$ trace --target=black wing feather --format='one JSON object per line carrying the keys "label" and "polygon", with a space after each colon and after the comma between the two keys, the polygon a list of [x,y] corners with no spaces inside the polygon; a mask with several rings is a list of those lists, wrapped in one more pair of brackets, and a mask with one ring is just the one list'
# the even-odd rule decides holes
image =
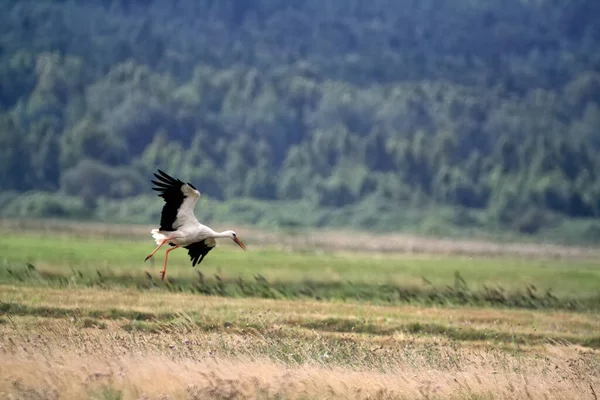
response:
{"label": "black wing feather", "polygon": [[188,254],[192,262],[192,266],[195,267],[196,265],[201,263],[204,258],[215,246],[208,245],[204,240],[199,242],[193,243],[187,246],[182,246],[188,250]]}
{"label": "black wing feather", "polygon": [[160,230],[163,231],[174,231],[173,223],[175,222],[178,210],[185,198],[185,196],[182,191],[183,182],[170,176],[158,168],[158,173],[153,173],[157,180],[150,180],[156,186],[151,189],[159,192],[158,196],[163,198],[166,201],[161,213]]}

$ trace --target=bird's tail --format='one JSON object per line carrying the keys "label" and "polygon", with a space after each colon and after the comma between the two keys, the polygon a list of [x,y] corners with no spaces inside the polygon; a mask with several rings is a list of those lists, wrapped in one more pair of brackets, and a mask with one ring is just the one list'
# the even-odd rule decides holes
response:
{"label": "bird's tail", "polygon": [[162,233],[160,233],[159,229],[152,229],[151,232],[153,238],[154,238],[157,245],[161,245],[160,244],[163,240],[167,238],[167,236]]}

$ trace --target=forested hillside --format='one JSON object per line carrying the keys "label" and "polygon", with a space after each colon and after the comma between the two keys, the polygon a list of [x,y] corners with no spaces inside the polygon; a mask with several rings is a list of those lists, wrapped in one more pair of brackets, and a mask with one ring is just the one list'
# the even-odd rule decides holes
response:
{"label": "forested hillside", "polygon": [[[402,230],[409,224],[432,224],[430,217],[437,214],[444,225],[508,230],[530,234],[560,227],[574,218],[585,219],[579,238],[600,238],[600,2],[596,0],[551,1],[545,0],[468,1],[410,0],[108,0],[93,2],[65,0],[37,2],[3,1],[0,16],[0,200],[3,216],[48,216],[149,221],[160,213],[160,201],[149,189],[150,174],[158,167],[194,183],[228,218],[282,225],[343,225]],[[209,219],[217,212],[204,209],[198,213]]]}

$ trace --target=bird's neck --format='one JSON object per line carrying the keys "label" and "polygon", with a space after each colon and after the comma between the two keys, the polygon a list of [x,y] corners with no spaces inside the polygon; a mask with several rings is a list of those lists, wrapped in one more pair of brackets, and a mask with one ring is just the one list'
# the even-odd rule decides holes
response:
{"label": "bird's neck", "polygon": [[214,232],[214,233],[213,237],[218,238],[227,238],[229,237],[229,233],[226,231],[222,232]]}

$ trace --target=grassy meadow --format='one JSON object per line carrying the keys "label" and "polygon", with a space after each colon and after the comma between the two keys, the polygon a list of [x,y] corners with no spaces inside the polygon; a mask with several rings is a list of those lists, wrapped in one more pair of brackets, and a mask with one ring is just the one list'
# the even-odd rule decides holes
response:
{"label": "grassy meadow", "polygon": [[[395,399],[597,398],[600,388],[600,271],[593,251],[541,246],[527,250],[511,244],[492,248],[492,244],[459,244],[454,252],[449,244],[411,238],[413,251],[407,251],[399,241],[396,248],[379,249],[373,243],[386,238],[357,238],[347,233],[268,234],[250,229],[236,230],[248,247],[247,253],[224,240],[194,269],[183,248],[170,253],[166,282],[159,281],[165,251],[158,251],[153,260],[142,262],[155,246],[146,227],[105,226],[93,224],[4,223],[0,227],[0,397],[55,399],[87,398],[108,399],[320,399],[324,398]],[[320,242],[317,250],[310,244]],[[338,242],[344,236],[345,247]]]}

